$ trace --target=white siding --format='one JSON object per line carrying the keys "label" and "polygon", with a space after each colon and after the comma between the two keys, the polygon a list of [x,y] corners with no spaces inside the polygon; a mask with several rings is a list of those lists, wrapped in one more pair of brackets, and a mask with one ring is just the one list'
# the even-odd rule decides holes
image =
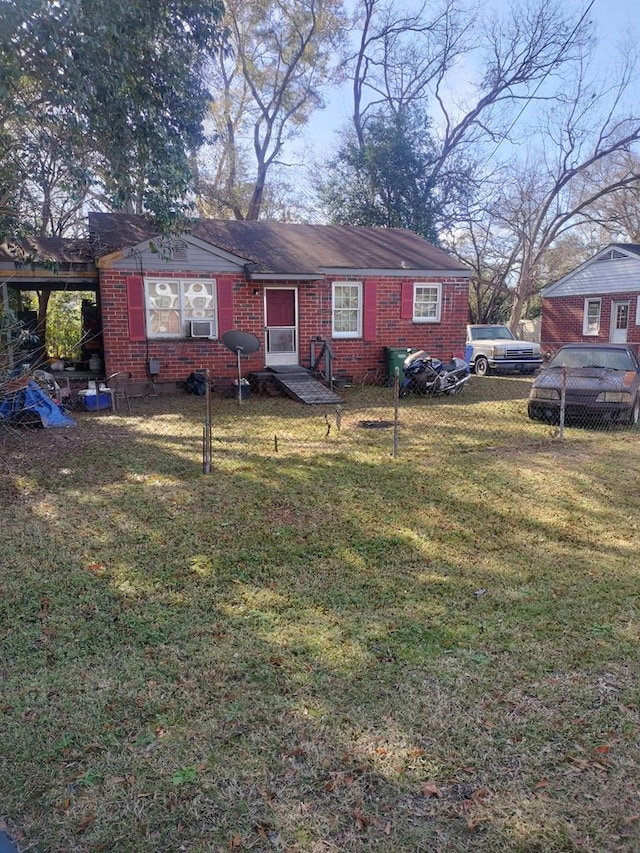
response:
{"label": "white siding", "polygon": [[205,273],[214,276],[223,272],[243,273],[243,265],[227,258],[216,254],[214,250],[208,251],[202,247],[187,243],[186,248],[186,261],[184,249],[180,250],[180,259],[172,259],[150,249],[148,244],[141,244],[131,253],[125,253],[125,257],[114,262],[111,268],[115,270],[130,270],[135,268],[137,272],[143,274],[148,271],[172,273]]}
{"label": "white siding", "polygon": [[543,291],[543,296],[550,298],[572,296],[597,296],[618,293],[640,293],[640,258],[626,257],[615,259],[593,259],[555,284],[550,286]]}

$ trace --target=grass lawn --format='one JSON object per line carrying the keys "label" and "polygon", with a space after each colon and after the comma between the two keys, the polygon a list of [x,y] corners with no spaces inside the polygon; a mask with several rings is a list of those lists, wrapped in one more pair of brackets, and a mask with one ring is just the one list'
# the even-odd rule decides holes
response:
{"label": "grass lawn", "polygon": [[[495,431],[506,448],[477,449],[468,432],[464,452],[422,458],[412,437],[397,460],[379,452],[383,430],[345,431],[340,438],[284,453],[262,452],[257,443],[227,453],[215,436],[241,433],[232,401],[216,415],[213,474],[201,474],[198,410],[179,397],[174,411],[117,416],[83,415],[76,430],[31,431],[6,444],[0,464],[0,825],[25,851],[71,851],[243,851],[423,851],[431,853],[640,850],[640,560],[640,433],[571,431],[566,441],[522,441],[523,401],[497,401]],[[264,436],[295,433],[290,406],[286,424],[270,413]]]}

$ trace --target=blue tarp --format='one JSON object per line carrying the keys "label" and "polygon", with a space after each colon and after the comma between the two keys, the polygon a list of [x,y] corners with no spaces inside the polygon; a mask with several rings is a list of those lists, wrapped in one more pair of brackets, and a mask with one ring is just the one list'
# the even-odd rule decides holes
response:
{"label": "blue tarp", "polygon": [[25,388],[10,392],[0,397],[0,417],[6,420],[24,423],[35,420],[34,416],[39,417],[43,427],[72,427],[76,425],[75,421],[64,412],[60,406],[45,393],[35,381],[30,380]]}
{"label": "blue tarp", "polygon": [[18,847],[14,843],[4,832],[0,832],[0,853],[18,853]]}

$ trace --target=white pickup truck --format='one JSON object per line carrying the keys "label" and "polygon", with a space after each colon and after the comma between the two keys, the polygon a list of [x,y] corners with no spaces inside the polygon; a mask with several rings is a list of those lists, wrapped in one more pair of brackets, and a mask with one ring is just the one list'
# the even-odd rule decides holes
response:
{"label": "white pickup truck", "polygon": [[533,373],[542,365],[543,360],[539,343],[518,340],[506,325],[468,325],[465,358],[476,375],[485,377],[490,371],[505,372]]}

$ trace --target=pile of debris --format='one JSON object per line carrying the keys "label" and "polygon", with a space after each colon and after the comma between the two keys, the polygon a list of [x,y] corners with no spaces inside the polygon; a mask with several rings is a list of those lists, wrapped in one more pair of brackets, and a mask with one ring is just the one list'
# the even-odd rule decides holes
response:
{"label": "pile of debris", "polygon": [[14,425],[52,427],[72,427],[77,424],[64,410],[56,397],[56,383],[52,376],[43,371],[34,371],[34,375],[28,374],[10,379],[0,384],[0,422],[5,421]]}

